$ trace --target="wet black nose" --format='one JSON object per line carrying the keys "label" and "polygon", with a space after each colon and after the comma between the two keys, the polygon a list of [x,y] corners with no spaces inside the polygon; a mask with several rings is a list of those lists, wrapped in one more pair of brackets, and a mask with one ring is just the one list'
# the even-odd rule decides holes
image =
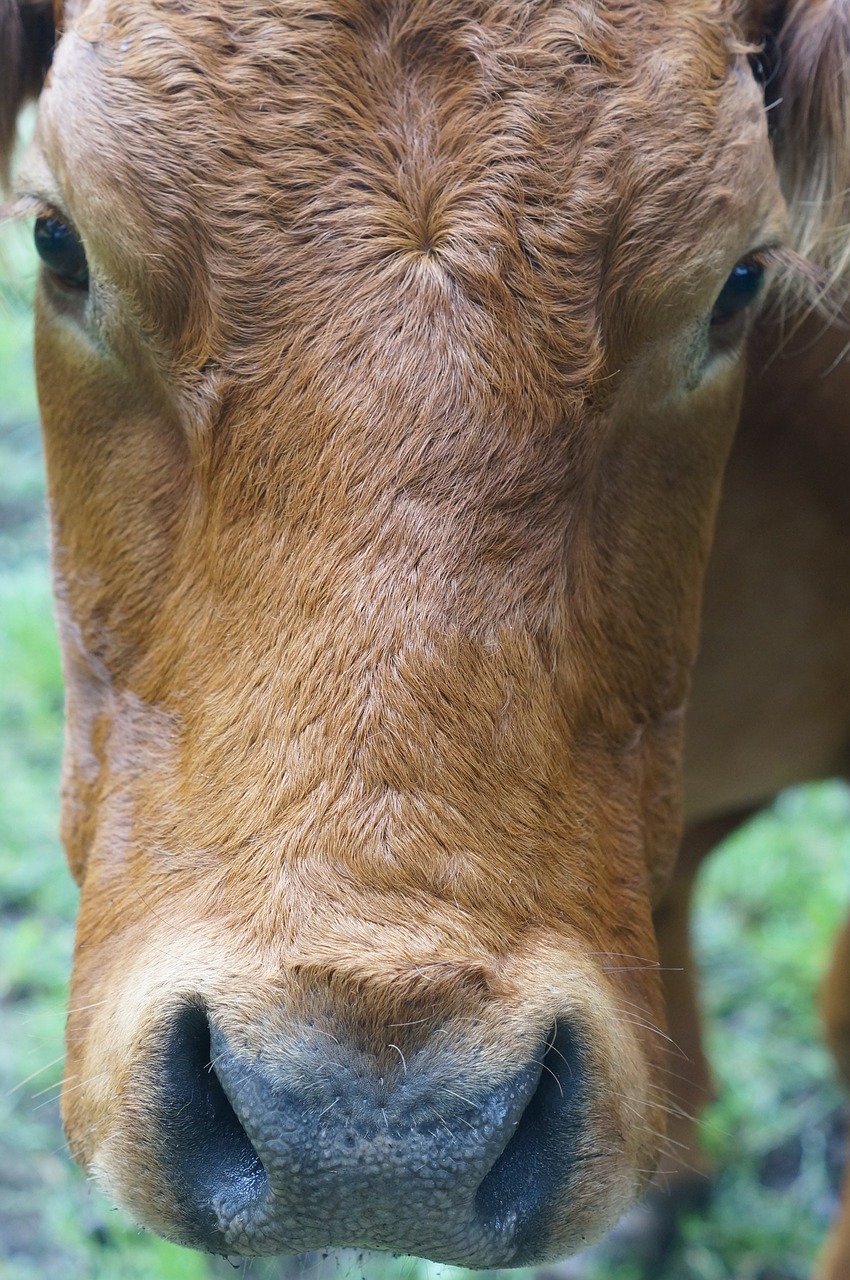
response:
{"label": "wet black nose", "polygon": [[[525,1065],[482,1087],[450,1054],[423,1049],[408,1061],[400,1048],[390,1044],[381,1061],[335,1040],[332,1051],[321,1050],[321,1038],[298,1037],[275,1057],[237,1054],[200,1008],[188,1008],[172,1022],[152,1120],[159,1130],[163,1171],[186,1231],[184,1242],[213,1252],[264,1255],[299,1253],[327,1247],[361,1247],[413,1254],[466,1267],[520,1266],[546,1256],[547,1210],[570,1177],[570,1154],[581,1126],[582,1098],[581,1052],[567,1026],[541,1041]],[[396,1070],[387,1070],[388,1058],[397,1055]]]}

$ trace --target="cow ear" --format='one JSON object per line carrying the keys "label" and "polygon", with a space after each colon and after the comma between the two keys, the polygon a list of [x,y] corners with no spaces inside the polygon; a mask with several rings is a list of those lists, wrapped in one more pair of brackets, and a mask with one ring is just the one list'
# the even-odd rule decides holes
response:
{"label": "cow ear", "polygon": [[788,206],[794,249],[824,270],[838,297],[846,298],[850,283],[850,0],[790,0],[766,15],[766,34],[773,47],[773,73],[766,86],[768,108],[776,113],[774,144],[778,171]]}
{"label": "cow ear", "polygon": [[37,95],[43,83],[56,39],[58,5],[51,0],[0,0],[0,182],[5,183],[14,140],[17,114],[24,101]]}

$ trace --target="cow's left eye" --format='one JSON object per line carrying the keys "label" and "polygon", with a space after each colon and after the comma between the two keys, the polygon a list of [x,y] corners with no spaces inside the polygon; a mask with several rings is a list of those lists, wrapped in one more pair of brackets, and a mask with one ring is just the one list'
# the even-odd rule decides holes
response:
{"label": "cow's left eye", "polygon": [[83,290],[89,287],[89,275],[87,259],[81,240],[72,226],[62,218],[54,215],[45,215],[36,220],[34,234],[35,247],[42,261],[51,273],[67,286]]}
{"label": "cow's left eye", "polygon": [[746,259],[737,264],[728,278],[715,303],[711,318],[712,325],[719,326],[739,315],[755,301],[760,291],[764,275],[764,267],[758,260]]}

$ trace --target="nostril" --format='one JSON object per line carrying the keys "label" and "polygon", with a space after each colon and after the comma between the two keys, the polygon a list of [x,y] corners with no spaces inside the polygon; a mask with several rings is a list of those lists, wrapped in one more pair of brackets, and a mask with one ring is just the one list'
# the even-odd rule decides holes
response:
{"label": "nostril", "polygon": [[198,1235],[190,1242],[197,1247],[215,1248],[220,1244],[218,1204],[223,1200],[250,1204],[266,1195],[269,1183],[262,1162],[226,1096],[211,1059],[211,1030],[204,1008],[188,1005],[174,1018],[167,1035],[158,1099],[158,1117],[163,1145],[162,1155],[165,1174],[180,1200],[185,1220]]}
{"label": "nostril", "polygon": [[577,1156],[582,1134],[583,1081],[581,1049],[569,1026],[556,1025],[545,1046],[540,1079],[509,1142],[479,1186],[475,1200],[481,1218],[499,1228],[515,1223],[515,1239],[518,1259],[536,1254],[550,1215],[548,1210],[562,1191],[572,1163]]}

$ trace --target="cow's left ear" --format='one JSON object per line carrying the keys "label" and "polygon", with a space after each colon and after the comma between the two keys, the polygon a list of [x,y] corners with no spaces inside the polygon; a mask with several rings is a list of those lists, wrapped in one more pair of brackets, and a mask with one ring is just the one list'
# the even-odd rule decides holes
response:
{"label": "cow's left ear", "polygon": [[43,83],[55,43],[61,7],[52,0],[0,0],[0,182],[6,182],[18,111],[26,100],[37,95]]}
{"label": "cow's left ear", "polygon": [[769,5],[763,17],[763,34],[768,43],[769,63],[766,90],[768,109],[776,114],[774,140],[777,168],[788,205],[794,248],[826,271],[839,296],[845,297],[850,289],[850,0],[784,0],[779,5]]}

